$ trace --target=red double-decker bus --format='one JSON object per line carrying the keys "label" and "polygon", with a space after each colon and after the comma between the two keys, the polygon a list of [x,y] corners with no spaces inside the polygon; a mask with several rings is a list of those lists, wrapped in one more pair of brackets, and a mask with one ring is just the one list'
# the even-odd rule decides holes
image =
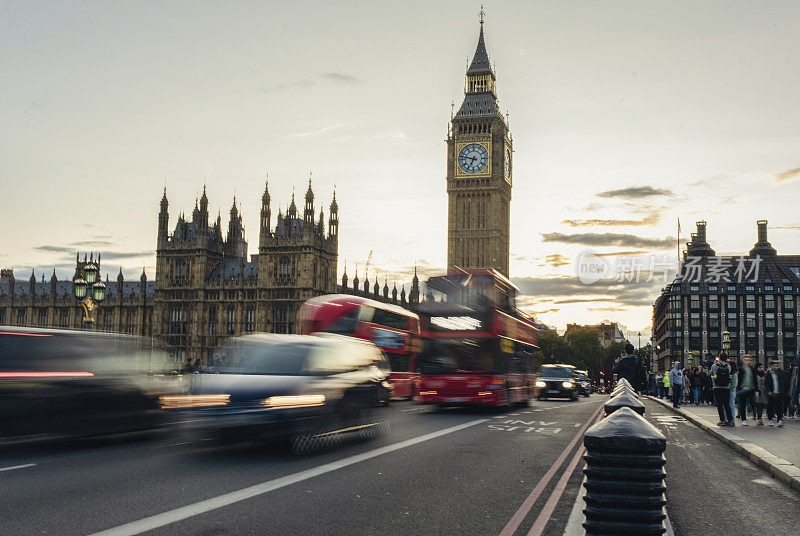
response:
{"label": "red double-decker bus", "polygon": [[443,276],[430,278],[427,283],[427,299],[419,306],[423,322],[423,348],[420,358],[421,384],[415,400],[422,404],[473,404],[505,407],[525,403],[534,396],[536,379],[534,357],[538,342],[538,332],[531,318],[517,310],[515,300],[518,288],[496,270],[476,269],[456,269]]}
{"label": "red double-decker bus", "polygon": [[390,380],[392,397],[413,397],[419,377],[416,348],[419,344],[420,328],[420,316],[398,306],[383,303],[366,298],[341,294],[320,296],[308,300],[302,305],[298,316],[302,333],[328,332],[370,340],[386,354],[391,366]]}

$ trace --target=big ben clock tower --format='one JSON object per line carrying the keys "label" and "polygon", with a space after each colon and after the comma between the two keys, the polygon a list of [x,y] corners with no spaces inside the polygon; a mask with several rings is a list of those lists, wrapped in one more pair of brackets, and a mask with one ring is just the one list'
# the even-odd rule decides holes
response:
{"label": "big ben clock tower", "polygon": [[483,25],[483,12],[481,12],[479,39],[473,59],[466,73],[465,97],[462,104],[451,120],[451,126],[447,141],[448,244],[447,261],[448,267],[477,268],[494,268],[507,277],[509,272],[510,210],[512,179],[512,143],[507,123],[500,110],[496,90],[496,79],[485,48]]}

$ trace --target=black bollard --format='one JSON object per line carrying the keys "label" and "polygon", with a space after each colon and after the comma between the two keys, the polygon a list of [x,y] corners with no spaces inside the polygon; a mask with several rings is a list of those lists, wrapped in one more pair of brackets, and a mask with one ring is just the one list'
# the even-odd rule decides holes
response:
{"label": "black bollard", "polygon": [[644,415],[645,409],[644,404],[639,401],[636,394],[623,389],[620,393],[614,396],[604,404],[604,410],[606,416],[623,407],[627,407],[633,410],[640,415]]}
{"label": "black bollard", "polygon": [[613,397],[623,392],[631,393],[634,397],[638,398],[638,393],[637,395],[636,391],[629,387],[623,386],[619,386],[621,387],[618,387],[612,391],[611,396]]}
{"label": "black bollard", "polygon": [[641,536],[661,535],[665,533],[666,503],[664,477],[666,438],[652,425],[630,408],[623,406],[585,432],[584,439],[586,468],[584,521],[583,525],[588,536],[611,536],[618,535]]}

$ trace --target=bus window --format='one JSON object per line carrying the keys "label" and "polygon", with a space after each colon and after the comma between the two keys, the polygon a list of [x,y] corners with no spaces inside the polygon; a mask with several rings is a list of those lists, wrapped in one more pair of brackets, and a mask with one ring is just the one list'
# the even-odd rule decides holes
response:
{"label": "bus window", "polygon": [[370,321],[372,323],[391,328],[404,330],[408,330],[408,317],[381,309],[376,308]]}

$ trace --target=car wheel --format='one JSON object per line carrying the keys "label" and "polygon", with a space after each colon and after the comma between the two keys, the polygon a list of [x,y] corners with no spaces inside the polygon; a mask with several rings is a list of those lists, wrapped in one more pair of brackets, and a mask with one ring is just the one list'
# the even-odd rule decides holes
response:
{"label": "car wheel", "polygon": [[301,455],[308,454],[321,450],[335,447],[341,444],[342,440],[341,423],[340,419],[333,416],[329,416],[311,424],[302,426],[291,435],[290,442],[290,448],[293,454]]}
{"label": "car wheel", "polygon": [[574,402],[578,400],[578,397],[574,395],[569,399],[572,402]]}

